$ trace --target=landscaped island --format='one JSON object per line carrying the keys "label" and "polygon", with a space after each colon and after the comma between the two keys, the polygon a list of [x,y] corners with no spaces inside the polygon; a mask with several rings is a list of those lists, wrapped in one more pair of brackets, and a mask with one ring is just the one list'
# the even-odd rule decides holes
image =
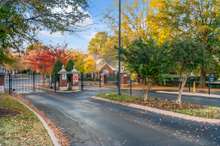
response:
{"label": "landscaped island", "polygon": [[96,96],[101,97],[107,99],[124,103],[134,103],[134,104],[146,106],[156,108],[163,110],[171,111],[188,115],[199,117],[214,119],[220,119],[220,108],[218,107],[205,106],[196,104],[187,103],[183,102],[181,105],[171,100],[164,100],[156,98],[152,98],[152,97],[145,101],[143,97],[139,97],[123,95],[118,95],[114,93],[105,93],[103,94],[99,94]]}
{"label": "landscaped island", "polygon": [[46,131],[43,126],[39,120],[32,112],[17,101],[10,96],[4,94],[0,94],[0,145],[15,145],[13,146],[20,145],[24,146],[27,145],[42,145],[51,146],[53,145]]}

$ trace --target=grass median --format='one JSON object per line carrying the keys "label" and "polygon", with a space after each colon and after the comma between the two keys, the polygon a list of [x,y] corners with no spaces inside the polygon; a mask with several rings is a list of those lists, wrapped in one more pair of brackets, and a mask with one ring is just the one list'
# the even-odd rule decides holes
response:
{"label": "grass median", "polygon": [[47,132],[40,121],[39,120],[32,112],[17,101],[10,96],[4,94],[0,94],[0,145],[4,146],[5,145],[13,146],[18,145],[27,146],[31,145],[40,146],[44,145],[48,146],[52,146],[53,145]]}
{"label": "grass median", "polygon": [[184,102],[180,105],[175,102],[176,101],[170,100],[164,99],[164,100],[156,98],[150,98],[146,101],[144,101],[143,97],[139,97],[123,95],[118,95],[114,93],[101,93],[103,94],[99,94],[96,96],[111,100],[126,103],[132,103],[140,105],[147,106],[160,109],[163,110],[171,111],[184,114],[193,116],[206,118],[213,119],[220,119],[220,108],[218,107],[202,106],[204,105],[193,104]]}

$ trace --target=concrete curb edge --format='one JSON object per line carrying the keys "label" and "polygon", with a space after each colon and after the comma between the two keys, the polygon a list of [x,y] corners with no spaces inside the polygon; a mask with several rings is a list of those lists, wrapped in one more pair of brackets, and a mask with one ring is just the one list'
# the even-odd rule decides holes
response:
{"label": "concrete curb edge", "polygon": [[182,119],[185,120],[194,122],[210,124],[215,125],[220,125],[220,120],[218,119],[211,119],[199,117],[192,116],[184,114],[174,112],[170,111],[163,110],[159,109],[146,106],[134,104],[132,103],[124,103],[103,98],[95,96],[91,96],[93,97],[89,97],[96,100],[99,100],[112,103],[115,104],[116,104],[129,107],[132,108],[139,109],[147,111],[158,114],[168,116],[174,118]]}
{"label": "concrete curb edge", "polygon": [[[214,94],[209,94],[211,95],[207,94],[199,93],[195,93],[183,92],[182,95],[187,96],[194,96],[204,98],[219,99],[220,99],[220,95]],[[164,91],[160,90],[162,91],[156,91],[156,93],[162,93],[163,95],[163,93],[167,94],[178,95],[178,92],[168,91]]]}
{"label": "concrete curb edge", "polygon": [[38,88],[38,89],[46,91],[58,93],[73,93],[80,92],[80,89],[79,89],[72,91],[64,91],[56,90],[56,92],[54,90],[54,89],[47,88],[39,87]]}
{"label": "concrete curb edge", "polygon": [[38,119],[39,119],[46,130],[54,146],[61,146],[59,143],[59,142],[55,135],[53,131],[46,122],[40,115],[41,114],[39,114],[30,107],[24,102],[23,101],[18,99],[14,97],[15,101],[16,100],[27,108],[36,115]]}

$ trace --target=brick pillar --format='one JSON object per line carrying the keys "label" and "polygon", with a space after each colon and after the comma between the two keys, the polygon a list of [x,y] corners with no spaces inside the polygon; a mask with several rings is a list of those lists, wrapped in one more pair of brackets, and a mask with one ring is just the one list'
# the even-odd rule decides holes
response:
{"label": "brick pillar", "polygon": [[121,73],[121,84],[128,84],[129,78],[129,76],[125,73]]}
{"label": "brick pillar", "polygon": [[60,90],[67,90],[68,86],[67,88],[67,75],[65,74],[60,74],[60,80],[59,81],[60,85],[59,83],[60,87],[59,86]]}
{"label": "brick pillar", "polygon": [[74,73],[72,74],[72,78],[73,82],[72,80],[73,84],[72,89],[75,90],[79,90],[79,74],[78,73]]}
{"label": "brick pillar", "polygon": [[3,74],[0,74],[0,93],[4,93],[4,84],[5,86],[4,75]]}

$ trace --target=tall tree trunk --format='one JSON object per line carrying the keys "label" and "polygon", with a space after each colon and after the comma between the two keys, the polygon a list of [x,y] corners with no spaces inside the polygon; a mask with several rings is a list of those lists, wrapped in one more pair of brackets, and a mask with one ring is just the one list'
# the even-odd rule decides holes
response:
{"label": "tall tree trunk", "polygon": [[183,76],[182,79],[181,83],[179,84],[181,84],[179,89],[179,93],[177,97],[177,103],[180,104],[182,103],[182,96],[183,90],[187,81],[187,76]]}
{"label": "tall tree trunk", "polygon": [[[144,92],[144,101],[147,101],[149,98],[149,94],[152,84],[150,80],[148,80],[147,83],[145,81]],[[147,85],[146,86],[146,84],[147,84]]]}
{"label": "tall tree trunk", "polygon": [[200,78],[200,87],[204,88],[206,84],[206,71],[204,66],[201,67]]}

